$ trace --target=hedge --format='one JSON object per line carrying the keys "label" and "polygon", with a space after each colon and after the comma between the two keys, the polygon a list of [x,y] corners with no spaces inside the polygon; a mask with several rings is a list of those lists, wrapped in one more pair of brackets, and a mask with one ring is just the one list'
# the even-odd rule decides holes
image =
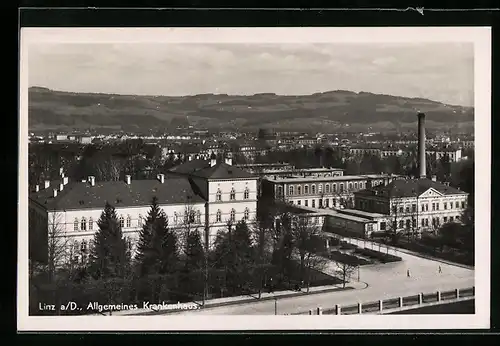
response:
{"label": "hedge", "polygon": [[383,263],[387,263],[401,261],[402,259],[401,257],[390,254],[380,252],[372,249],[366,248],[357,248],[355,252],[368,257],[378,260]]}
{"label": "hedge", "polygon": [[329,253],[329,258],[332,260],[343,263],[349,265],[355,266],[362,265],[371,264],[371,262],[364,259],[362,259],[352,255],[344,254],[338,251],[333,251]]}

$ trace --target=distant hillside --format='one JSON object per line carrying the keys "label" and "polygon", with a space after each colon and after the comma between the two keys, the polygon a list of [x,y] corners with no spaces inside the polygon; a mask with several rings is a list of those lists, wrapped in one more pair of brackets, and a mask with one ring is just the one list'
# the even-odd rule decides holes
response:
{"label": "distant hillside", "polygon": [[412,126],[416,121],[416,111],[426,112],[428,127],[463,127],[473,125],[474,117],[474,108],[446,105],[439,102],[417,98],[408,98],[362,92],[335,91],[298,96],[284,96],[267,93],[244,96],[220,94],[208,94],[176,97],[160,96],[143,96],[62,92],[39,87],[31,87],[29,91],[29,129],[109,127],[120,128],[126,130],[171,129],[181,125],[191,125],[208,128],[249,129],[262,127],[292,130],[306,129],[330,130],[371,126],[376,129],[402,128]]}

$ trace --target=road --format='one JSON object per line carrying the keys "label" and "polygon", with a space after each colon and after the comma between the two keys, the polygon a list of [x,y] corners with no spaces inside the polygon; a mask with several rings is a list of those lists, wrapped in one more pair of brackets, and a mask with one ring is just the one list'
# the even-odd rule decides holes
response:
{"label": "road", "polygon": [[[360,268],[360,281],[366,282],[368,286],[363,289],[352,290],[278,299],[275,304],[274,300],[251,303],[210,308],[199,310],[184,311],[175,314],[233,315],[274,315],[277,307],[277,314],[289,314],[299,312],[303,312],[320,307],[324,309],[333,308],[336,304],[343,305],[350,305],[359,302],[368,302],[422,293],[428,293],[440,290],[451,290],[457,288],[465,288],[474,286],[474,270],[419,257],[401,252],[397,252],[398,256],[402,257],[403,261],[392,263],[366,266]],[[330,263],[325,272],[329,272],[335,270],[335,263]],[[407,270],[410,270],[410,277],[407,277]],[[438,272],[441,265],[442,273]]]}

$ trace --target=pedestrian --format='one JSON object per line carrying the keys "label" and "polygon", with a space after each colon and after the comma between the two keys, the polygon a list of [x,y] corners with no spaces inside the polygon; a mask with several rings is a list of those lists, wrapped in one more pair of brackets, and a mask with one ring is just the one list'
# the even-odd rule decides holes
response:
{"label": "pedestrian", "polygon": [[273,280],[274,279],[270,278],[269,285],[269,293],[273,293]]}
{"label": "pedestrian", "polygon": [[407,277],[410,277],[410,272],[408,268],[407,271]]}
{"label": "pedestrian", "polygon": [[439,264],[438,271],[440,273],[442,273],[442,269],[440,265]]}

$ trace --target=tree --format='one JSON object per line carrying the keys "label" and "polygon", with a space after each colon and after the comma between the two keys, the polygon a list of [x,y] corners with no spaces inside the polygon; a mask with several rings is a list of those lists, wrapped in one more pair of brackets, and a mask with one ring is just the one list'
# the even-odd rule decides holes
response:
{"label": "tree", "polygon": [[148,215],[139,233],[139,238],[136,250],[135,261],[138,268],[138,273],[141,277],[151,273],[151,268],[154,262],[154,255],[152,245],[153,233],[157,233],[156,228],[165,226],[161,223],[162,211],[159,206],[157,197],[153,197]]}
{"label": "tree", "polygon": [[258,294],[260,299],[264,284],[264,280],[267,271],[270,267],[271,263],[272,242],[270,228],[272,224],[272,221],[267,220],[268,214],[260,213],[253,224],[253,239],[255,260],[254,260],[256,267],[258,279]]}
{"label": "tree", "polygon": [[183,285],[183,291],[187,292],[188,294],[193,295],[197,293],[205,295],[205,282],[207,278],[205,276],[206,256],[202,241],[200,232],[197,231],[189,233],[186,239],[184,252],[185,252],[184,264],[182,270],[182,274],[181,278]]}
{"label": "tree", "polygon": [[69,242],[63,227],[64,223],[62,214],[55,212],[49,213],[48,232],[48,252],[47,273],[48,281],[52,282],[55,276],[57,269],[62,265],[70,260],[68,250],[69,252]]}
{"label": "tree", "polygon": [[355,271],[358,267],[350,264],[340,262],[336,262],[337,271],[340,275],[342,279],[343,283],[343,288],[345,288],[347,282],[350,280],[351,276]]}
{"label": "tree", "polygon": [[123,237],[122,230],[116,214],[115,208],[106,202],[105,207],[98,222],[98,230],[94,236],[93,246],[90,253],[89,268],[89,272],[95,279],[119,277],[122,278],[127,275],[129,267],[129,260],[127,252],[127,245],[125,237]]}

